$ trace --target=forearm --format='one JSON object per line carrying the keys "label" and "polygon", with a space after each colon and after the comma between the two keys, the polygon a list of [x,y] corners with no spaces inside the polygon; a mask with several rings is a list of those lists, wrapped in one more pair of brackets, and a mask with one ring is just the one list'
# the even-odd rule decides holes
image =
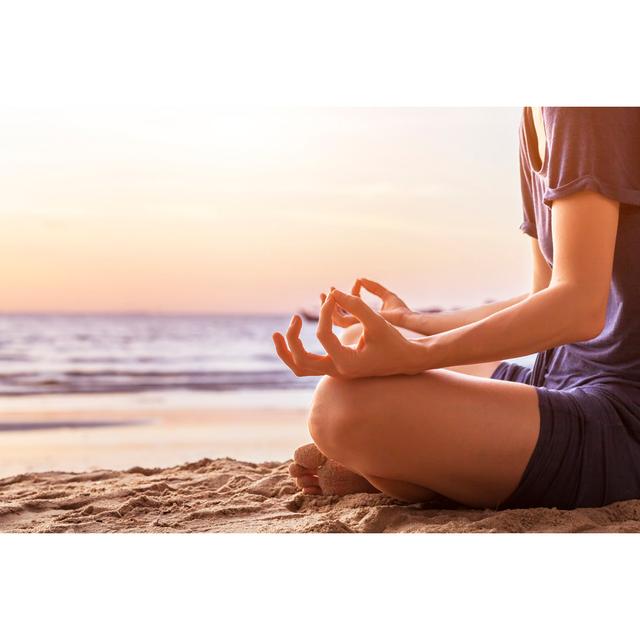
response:
{"label": "forearm", "polygon": [[447,312],[429,313],[413,312],[403,319],[399,326],[424,335],[432,335],[448,331],[476,322],[514,305],[526,299],[530,295],[526,293],[507,300],[498,301],[472,308]]}
{"label": "forearm", "polygon": [[415,346],[413,367],[415,371],[460,365],[494,361],[526,355],[548,349],[558,345],[591,339],[601,331],[600,320],[573,288],[567,285],[557,285],[530,295],[520,301],[485,318],[455,329],[413,341]]}

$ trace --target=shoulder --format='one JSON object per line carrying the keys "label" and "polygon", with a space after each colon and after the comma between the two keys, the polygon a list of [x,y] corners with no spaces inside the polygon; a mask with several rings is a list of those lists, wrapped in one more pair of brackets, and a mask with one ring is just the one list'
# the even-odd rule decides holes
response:
{"label": "shoulder", "polygon": [[603,136],[607,136],[613,141],[618,140],[628,140],[627,136],[631,135],[636,141],[640,133],[640,107],[543,107],[542,111],[545,130],[548,138],[571,139],[577,140]]}
{"label": "shoulder", "polygon": [[550,206],[553,200],[581,190],[591,190],[622,203],[636,206],[640,205],[640,108],[608,107],[543,107],[543,117],[549,155],[546,173],[548,187],[544,195],[544,203]]}

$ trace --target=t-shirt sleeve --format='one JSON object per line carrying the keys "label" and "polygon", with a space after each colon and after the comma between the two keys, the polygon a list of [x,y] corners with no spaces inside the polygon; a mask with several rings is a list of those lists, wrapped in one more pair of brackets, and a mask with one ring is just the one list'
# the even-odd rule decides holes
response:
{"label": "t-shirt sleeve", "polygon": [[548,158],[545,158],[547,182],[542,201],[550,207],[554,200],[585,190],[595,191],[622,204],[640,206],[640,108],[568,107],[543,107],[543,114]]}

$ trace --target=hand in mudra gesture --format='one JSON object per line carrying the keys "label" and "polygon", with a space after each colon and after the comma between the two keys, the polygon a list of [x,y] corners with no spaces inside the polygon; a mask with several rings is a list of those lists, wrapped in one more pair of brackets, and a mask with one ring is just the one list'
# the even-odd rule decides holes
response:
{"label": "hand in mudra gesture", "polygon": [[[414,312],[412,311],[401,298],[377,282],[364,278],[358,278],[352,288],[352,295],[359,296],[362,288],[381,299],[382,305],[378,313],[390,323],[396,325],[401,326],[406,317]],[[345,328],[361,321],[353,315],[345,310],[341,306],[337,305],[333,315],[333,323],[337,326]],[[327,296],[321,293],[321,301],[323,304]]]}
{"label": "hand in mudra gesture", "polygon": [[[327,353],[323,355],[307,352],[300,338],[302,319],[294,315],[285,336],[277,332],[272,335],[278,356],[297,376],[317,376],[326,375],[344,378],[353,378],[418,373],[422,368],[415,361],[416,347],[408,340],[380,314],[371,309],[359,296],[346,294],[334,289],[323,301],[317,328],[317,337]],[[338,304],[362,324],[363,330],[357,344],[353,346],[343,345],[332,330],[332,320]]]}

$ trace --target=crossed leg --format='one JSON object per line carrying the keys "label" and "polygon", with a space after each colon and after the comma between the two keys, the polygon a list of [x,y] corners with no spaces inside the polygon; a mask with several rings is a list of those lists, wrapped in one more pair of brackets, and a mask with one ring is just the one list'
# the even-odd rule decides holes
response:
{"label": "crossed leg", "polygon": [[[386,494],[408,502],[425,501],[439,494],[470,506],[495,507],[507,498],[517,485],[535,445],[539,430],[539,413],[535,388],[517,383],[488,379],[498,363],[487,363],[468,373],[443,369],[428,371],[416,376],[396,376],[347,380],[324,377],[315,392],[308,422],[310,433],[319,452],[335,465],[341,465]],[[304,464],[292,465],[292,476],[296,474]]]}

